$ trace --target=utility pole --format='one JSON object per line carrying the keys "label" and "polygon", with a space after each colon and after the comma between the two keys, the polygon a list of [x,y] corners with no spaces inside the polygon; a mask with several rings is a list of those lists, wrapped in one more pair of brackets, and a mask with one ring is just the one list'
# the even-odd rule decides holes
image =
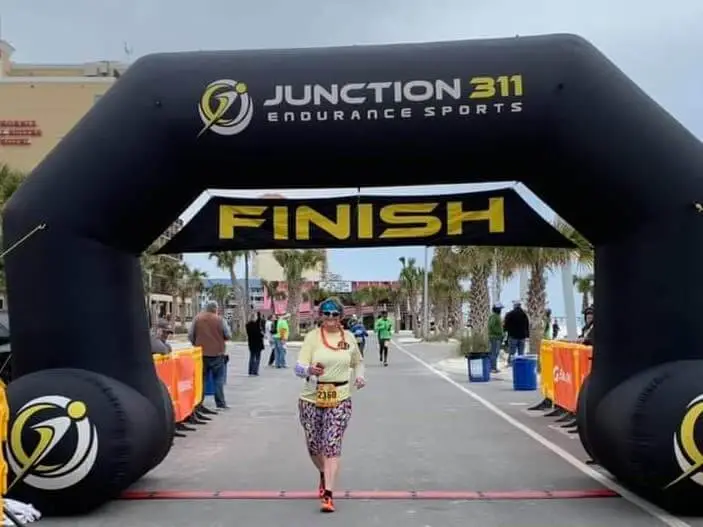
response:
{"label": "utility pole", "polygon": [[244,287],[245,307],[244,311],[245,319],[244,324],[248,323],[250,316],[250,295],[249,262],[249,250],[244,253],[244,268],[245,282]]}
{"label": "utility pole", "polygon": [[561,271],[562,292],[563,294],[566,320],[567,338],[570,339],[576,339],[578,334],[575,305],[573,280],[572,261],[570,260],[567,264],[563,265]]}
{"label": "utility pole", "polygon": [[428,257],[428,246],[425,246],[424,251],[424,273],[423,296],[423,338],[427,338],[429,335],[429,287],[428,268],[429,264]]}

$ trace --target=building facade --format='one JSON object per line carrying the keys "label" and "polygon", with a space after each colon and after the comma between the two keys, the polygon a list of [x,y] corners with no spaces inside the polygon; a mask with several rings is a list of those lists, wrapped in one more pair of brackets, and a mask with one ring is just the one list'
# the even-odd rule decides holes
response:
{"label": "building facade", "polygon": [[14,48],[7,42],[0,40],[0,160],[14,169],[29,172],[49,153],[110,87],[127,67],[125,63],[104,61],[81,64],[21,64],[13,62]]}

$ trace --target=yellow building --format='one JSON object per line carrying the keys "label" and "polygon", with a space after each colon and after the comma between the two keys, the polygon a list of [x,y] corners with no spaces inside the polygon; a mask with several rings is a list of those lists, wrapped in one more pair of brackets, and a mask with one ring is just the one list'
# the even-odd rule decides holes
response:
{"label": "yellow building", "polygon": [[7,163],[11,168],[27,172],[31,171],[87,112],[99,97],[105,93],[126,68],[126,64],[106,61],[81,64],[23,64],[13,62],[12,57],[15,49],[8,43],[0,39],[0,162]]}
{"label": "yellow building", "polygon": [[[7,41],[0,40],[0,163],[5,163],[14,169],[29,173],[50,152],[127,68],[125,63],[105,61],[80,64],[23,64],[12,61],[14,49]],[[163,314],[172,314],[184,318],[194,315],[190,299],[174,299],[172,295],[153,292],[149,298],[152,308]],[[158,238],[160,242],[170,239],[182,226],[182,221],[178,220]],[[0,312],[8,309],[4,295],[0,291]],[[153,290],[160,291],[160,277],[155,276]]]}

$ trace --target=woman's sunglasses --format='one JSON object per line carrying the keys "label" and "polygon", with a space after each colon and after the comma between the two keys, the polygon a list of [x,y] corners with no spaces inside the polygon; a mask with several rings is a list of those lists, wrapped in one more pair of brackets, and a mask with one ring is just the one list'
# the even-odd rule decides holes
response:
{"label": "woman's sunglasses", "polygon": [[336,311],[323,311],[322,314],[322,316],[330,318],[336,318],[340,316],[340,313]]}

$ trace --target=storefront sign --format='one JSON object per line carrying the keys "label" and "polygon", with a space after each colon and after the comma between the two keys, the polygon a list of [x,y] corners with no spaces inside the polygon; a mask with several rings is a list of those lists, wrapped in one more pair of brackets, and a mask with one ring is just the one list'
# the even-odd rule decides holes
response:
{"label": "storefront sign", "polygon": [[35,120],[0,120],[0,146],[27,146],[31,144],[31,138],[42,136],[42,132]]}

